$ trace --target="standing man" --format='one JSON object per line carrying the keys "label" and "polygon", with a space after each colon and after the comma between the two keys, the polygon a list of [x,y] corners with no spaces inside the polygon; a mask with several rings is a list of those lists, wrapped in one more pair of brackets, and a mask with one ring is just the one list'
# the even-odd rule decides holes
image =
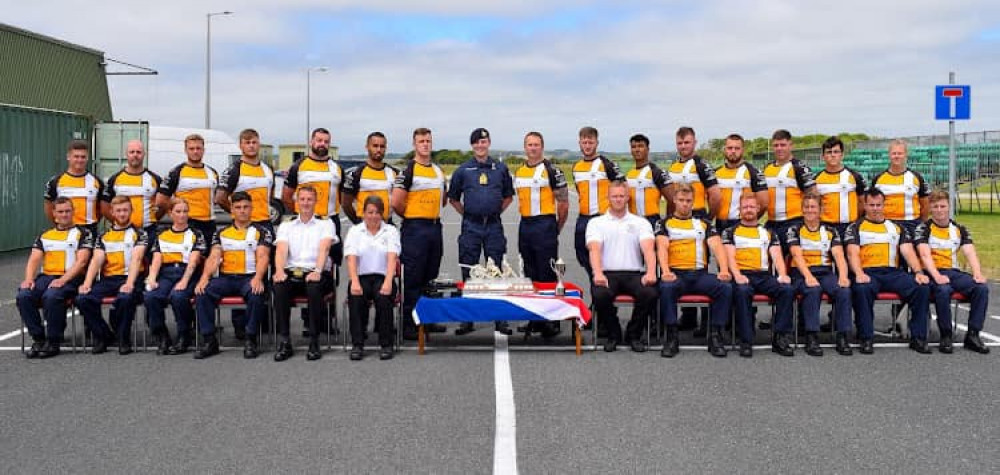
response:
{"label": "standing man", "polygon": [[[377,196],[386,204],[390,202],[390,196],[393,184],[399,171],[395,168],[383,162],[387,148],[387,139],[383,133],[377,131],[369,134],[366,140],[366,150],[368,155],[365,164],[349,169],[345,172],[342,189],[343,207],[345,214],[353,224],[357,224],[362,221],[363,211],[362,206],[369,196]],[[383,220],[391,224],[391,206],[383,206]]]}
{"label": "standing man", "polygon": [[771,144],[775,159],[764,168],[763,173],[768,187],[769,199],[767,227],[777,236],[783,254],[789,254],[786,240],[787,230],[791,227],[802,223],[801,201],[804,195],[813,191],[815,184],[814,177],[810,169],[793,156],[792,136],[788,130],[780,129],[773,133]]}
{"label": "standing man", "polygon": [[[216,230],[213,201],[219,181],[218,173],[211,167],[203,163],[204,138],[196,133],[186,136],[184,143],[187,161],[174,167],[160,185],[156,199],[156,207],[164,213],[169,212],[169,199],[175,196],[184,200],[189,206],[189,225],[198,231],[203,240],[210,240]],[[150,237],[152,243],[154,238]]]}
{"label": "standing man", "polygon": [[[391,201],[393,210],[403,218],[401,226],[401,262],[403,266],[404,293],[403,300],[403,331],[405,339],[415,340],[417,336],[412,312],[425,286],[437,278],[443,253],[443,240],[440,216],[447,199],[445,175],[441,168],[431,162],[432,142],[432,131],[426,128],[416,128],[413,133],[414,157],[397,177],[392,193]],[[433,324],[424,326],[429,332],[445,332],[444,326]]]}
{"label": "standing man", "polygon": [[[990,351],[978,336],[984,325],[989,296],[989,286],[983,273],[971,236],[965,227],[950,219],[950,204],[948,192],[935,190],[929,197],[931,219],[917,228],[915,240],[921,261],[931,278],[931,288],[937,314],[938,325],[941,336],[939,351],[948,354],[952,353],[952,292],[958,292],[969,300],[970,307],[968,326],[963,347],[985,355]],[[971,274],[960,270],[958,258],[960,252],[964,254],[971,270]]]}
{"label": "standing man", "polygon": [[[148,244],[148,235],[130,221],[133,216],[132,201],[129,197],[118,195],[111,200],[112,224],[97,241],[93,256],[75,302],[95,340],[92,353],[99,354],[106,351],[113,335],[117,333],[119,354],[124,355],[132,353],[130,333],[137,304],[141,298],[142,287],[134,285],[143,271],[143,260]],[[104,297],[115,297],[109,316],[113,328],[109,327],[102,317],[101,302]]]}
{"label": "standing man", "polygon": [[865,180],[859,173],[843,165],[844,144],[837,136],[831,136],[822,143],[822,152],[825,168],[816,175],[816,189],[821,199],[821,207],[822,211],[821,220],[823,224],[836,230],[838,235],[843,238],[849,225],[859,219],[863,214],[863,205],[862,201],[866,188]]}
{"label": "standing man", "polygon": [[147,236],[155,236],[156,224],[166,211],[156,206],[155,196],[162,181],[160,176],[146,168],[144,162],[144,147],[142,142],[138,140],[128,141],[126,152],[126,166],[108,178],[108,182],[101,197],[101,212],[110,222],[114,222],[112,202],[116,196],[122,196],[128,198],[131,202],[131,211],[130,222],[135,228],[143,230]]}
{"label": "standing man", "polygon": [[253,200],[250,194],[244,191],[237,191],[227,198],[234,223],[217,233],[213,238],[210,252],[199,280],[194,289],[197,319],[202,337],[202,344],[194,354],[194,359],[203,359],[219,353],[219,343],[215,335],[215,316],[219,301],[226,296],[243,297],[249,317],[245,322],[234,312],[232,316],[234,329],[242,326],[245,337],[244,358],[251,359],[259,356],[257,338],[259,324],[265,317],[266,288],[265,278],[270,262],[270,252],[275,240],[269,229],[259,224],[251,223]]}
{"label": "standing man", "polygon": [[[568,212],[568,186],[563,172],[544,157],[544,139],[541,133],[532,131],[527,133],[524,139],[525,163],[515,171],[514,184],[518,198],[518,207],[521,218],[518,233],[518,250],[523,262],[525,277],[537,282],[555,282],[557,278],[549,263],[558,258],[558,237],[567,220]],[[551,338],[558,334],[558,322],[529,322],[528,327],[531,331],[538,331],[545,338]]]}
{"label": "standing man", "polygon": [[231,212],[231,205],[230,196],[237,192],[244,192],[250,197],[252,210],[250,218],[252,223],[265,228],[273,233],[273,227],[271,221],[271,198],[274,186],[274,175],[272,169],[267,164],[262,162],[259,156],[260,141],[258,132],[253,129],[244,129],[239,136],[241,153],[240,160],[231,164],[220,177],[220,184],[215,196],[215,203],[227,212]]}
{"label": "standing man", "polygon": [[929,214],[928,197],[930,192],[928,184],[921,174],[908,168],[907,163],[907,143],[899,138],[891,142],[889,146],[889,168],[877,175],[873,181],[873,185],[885,194],[884,216],[905,229],[912,235],[917,227],[928,219]]}
{"label": "standing man", "polygon": [[649,139],[645,135],[637,134],[630,138],[630,151],[635,163],[633,169],[626,173],[625,177],[629,188],[629,212],[647,219],[655,229],[660,220],[660,200],[668,196],[669,175],[649,160]]}
{"label": "standing man", "polygon": [[339,265],[342,260],[342,246],[339,242],[341,228],[339,216],[343,171],[339,163],[330,157],[329,152],[331,141],[331,133],[326,128],[317,128],[312,133],[310,141],[310,154],[294,163],[289,169],[282,192],[282,200],[287,209],[298,211],[297,203],[293,202],[294,193],[301,187],[308,185],[317,191],[317,200],[314,213],[321,218],[329,218],[334,225],[339,240],[331,249],[331,256],[335,264]]}
{"label": "standing man", "polygon": [[579,214],[575,227],[575,248],[578,261],[587,272],[589,278],[593,281],[593,274],[590,264],[590,255],[585,238],[586,231],[589,220],[606,212],[609,205],[607,190],[610,182],[624,179],[618,166],[608,158],[598,154],[598,130],[593,127],[587,126],[580,129],[579,134],[579,146],[583,158],[573,165],[573,175],[579,201]]}
{"label": "standing man", "polygon": [[604,351],[615,352],[622,338],[622,329],[613,308],[616,295],[628,295],[636,299],[632,317],[626,328],[626,339],[634,352],[643,352],[647,349],[642,339],[642,330],[657,299],[655,240],[652,228],[647,220],[628,212],[628,186],[623,180],[611,181],[607,188],[609,207],[607,212],[589,221],[586,231],[586,238],[593,275],[593,303],[601,323],[609,329]]}
{"label": "standing man", "polygon": [[[718,182],[713,170],[702,158],[695,153],[697,142],[694,129],[683,125],[677,131],[675,135],[675,141],[678,157],[676,161],[670,165],[667,170],[671,184],[668,196],[668,215],[673,211],[669,207],[673,205],[672,193],[675,187],[680,184],[689,184],[694,190],[694,202],[692,211],[693,217],[710,220],[712,215],[712,210],[718,209],[719,199],[719,191]],[[693,308],[685,308],[682,312],[680,330],[689,329],[697,326],[697,311]],[[708,317],[707,312],[702,311],[702,326],[695,332],[696,336],[704,336],[705,321]]]}
{"label": "standing man", "polygon": [[[772,351],[783,356],[794,356],[789,337],[793,329],[792,316],[794,293],[778,240],[772,231],[759,224],[758,202],[755,196],[743,195],[740,202],[741,220],[739,224],[723,232],[722,239],[727,251],[727,260],[733,279],[733,304],[740,333],[739,353],[741,357],[752,357],[752,345],[754,333],[751,311],[753,297],[757,293],[765,294],[775,301],[774,326],[776,332],[772,339]],[[771,273],[772,265],[778,277]]]}
{"label": "standing man", "polygon": [[49,220],[55,223],[54,208],[54,202],[59,197],[66,197],[71,200],[73,209],[72,224],[76,226],[85,226],[90,233],[91,241],[97,236],[97,226],[100,216],[99,199],[104,189],[104,185],[102,181],[87,170],[89,158],[89,144],[82,140],[74,140],[69,143],[67,154],[67,160],[68,166],[66,171],[49,179],[45,186],[44,201],[44,211]]}
{"label": "standing man", "polygon": [[[471,133],[470,141],[474,156],[453,171],[448,194],[449,202],[462,217],[461,233],[458,239],[459,262],[463,280],[469,278],[469,266],[477,264],[483,254],[499,266],[503,260],[507,244],[501,219],[501,215],[513,200],[514,192],[512,178],[506,165],[489,156],[490,136],[486,128],[477,128]],[[456,329],[456,335],[463,335],[474,331],[474,324],[466,321]],[[512,333],[506,322],[496,321],[495,330],[507,335]]]}
{"label": "standing man", "polygon": [[[689,293],[706,295],[711,298],[711,331],[707,350],[715,357],[725,357],[727,352],[723,342],[722,331],[730,314],[732,294],[731,278],[725,250],[718,234],[706,219],[694,218],[691,212],[694,200],[694,191],[690,184],[679,184],[674,191],[674,215],[658,224],[656,232],[657,254],[662,274],[659,286],[660,296],[660,317],[667,331],[661,353],[662,357],[674,357],[679,351],[677,320],[677,304],[680,297]],[[708,249],[720,263],[718,276],[708,273]]]}
{"label": "standing man", "polygon": [[751,194],[756,197],[760,211],[768,209],[769,195],[766,182],[762,173],[751,164],[744,160],[744,153],[745,141],[741,135],[733,133],[727,136],[724,142],[725,163],[715,170],[719,188],[719,205],[715,210],[715,229],[720,234],[725,230],[738,224],[740,220],[740,199],[745,194]]}
{"label": "standing man", "polygon": [[[856,277],[853,292],[854,309],[860,333],[860,353],[873,354],[874,323],[873,306],[878,293],[883,290],[899,294],[905,303],[911,306],[912,316],[909,325],[911,335],[910,348],[922,354],[931,353],[926,342],[929,295],[929,277],[923,272],[912,243],[912,237],[904,228],[885,218],[884,210],[885,194],[877,187],[871,187],[865,194],[865,216],[848,227],[846,234],[849,266]],[[900,266],[900,253],[912,271],[912,275]]]}
{"label": "standing man", "polygon": [[[16,304],[22,320],[33,342],[26,356],[30,358],[58,356],[66,325],[66,301],[76,295],[93,248],[93,238],[87,227],[74,226],[74,203],[71,198],[59,196],[47,204],[55,221],[55,227],[43,232],[34,242],[16,298]],[[39,305],[44,309],[44,325],[38,310]]]}

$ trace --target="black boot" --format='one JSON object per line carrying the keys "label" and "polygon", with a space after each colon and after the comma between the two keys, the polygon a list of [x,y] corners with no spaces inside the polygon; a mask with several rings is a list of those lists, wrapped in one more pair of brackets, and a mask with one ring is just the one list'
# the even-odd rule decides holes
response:
{"label": "black boot", "polygon": [[172,341],[168,331],[164,329],[161,334],[158,335],[154,333],[154,336],[157,348],[156,353],[158,355],[165,355],[169,354],[169,350],[172,345]]}
{"label": "black boot", "polygon": [[354,344],[351,350],[349,355],[349,359],[353,361],[359,361],[363,359],[364,354],[364,350],[363,345],[358,344]]}
{"label": "black boot", "polygon": [[931,354],[932,350],[930,349],[926,340],[922,339],[915,338],[911,338],[909,345],[909,348],[921,354]]}
{"label": "black boot", "polygon": [[790,344],[788,334],[784,333],[777,333],[772,344],[772,352],[788,357],[794,356],[794,351]]}
{"label": "black boot", "polygon": [[964,349],[965,348],[981,354],[988,354],[991,350],[982,341],[979,335],[979,331],[971,330],[966,334],[963,344]]}
{"label": "black boot", "polygon": [[676,325],[668,325],[666,329],[663,345],[661,352],[661,357],[671,358],[675,356],[679,353],[678,329]]}
{"label": "black boot", "polygon": [[317,338],[311,338],[307,352],[306,357],[307,361],[314,361],[320,359],[322,355],[319,342]]}
{"label": "black boot", "polygon": [[133,349],[132,344],[128,336],[119,336],[118,343],[118,351],[119,355],[127,355],[133,353]]}
{"label": "black boot", "polygon": [[806,337],[806,346],[805,350],[808,355],[818,357],[823,356],[823,350],[820,345],[818,336],[816,332],[807,332]]}
{"label": "black boot", "polygon": [[177,355],[185,353],[190,349],[192,342],[190,331],[180,332],[177,342],[174,345],[170,347],[167,354],[172,355]]}
{"label": "black boot", "polygon": [[513,333],[507,321],[496,321],[495,324],[495,331],[505,335],[509,337]]}
{"label": "black boot", "polygon": [[92,348],[91,353],[95,355],[106,353],[110,342],[108,339],[100,338],[95,338],[94,344]]}
{"label": "black boot", "polygon": [[259,356],[259,353],[257,341],[257,336],[248,334],[245,343],[243,355],[245,359],[253,359]]}
{"label": "black boot", "polygon": [[218,340],[214,334],[204,335],[204,340],[202,346],[196,350],[193,356],[196,359],[204,359],[220,353],[219,343]]}
{"label": "black boot", "polygon": [[393,350],[391,345],[384,345],[380,347],[379,358],[381,360],[387,360],[392,359],[394,355]]}
{"label": "black boot", "polygon": [[273,357],[274,361],[279,362],[284,361],[288,359],[294,355],[294,350],[290,342],[286,336],[278,343],[278,348],[276,352]]}
{"label": "black boot", "polygon": [[32,336],[33,341],[32,345],[28,349],[25,355],[28,359],[38,358],[42,349],[44,346],[46,341],[44,336]]}
{"label": "black boot", "polygon": [[721,329],[717,328],[713,328],[709,336],[708,347],[708,351],[715,357],[725,357],[727,353],[724,342]]}
{"label": "black boot", "polygon": [[950,334],[942,334],[939,344],[939,352],[945,354],[953,354],[953,336]]}
{"label": "black boot", "polygon": [[847,335],[845,332],[838,332],[836,336],[836,350],[838,354],[845,356],[850,356],[854,353],[848,342]]}
{"label": "black boot", "polygon": [[456,335],[461,336],[475,331],[475,328],[473,322],[465,322],[460,324],[458,328],[454,331]]}
{"label": "black boot", "polygon": [[40,349],[38,356],[43,359],[53,357],[59,355],[61,351],[59,342],[54,342],[50,340],[47,340]]}

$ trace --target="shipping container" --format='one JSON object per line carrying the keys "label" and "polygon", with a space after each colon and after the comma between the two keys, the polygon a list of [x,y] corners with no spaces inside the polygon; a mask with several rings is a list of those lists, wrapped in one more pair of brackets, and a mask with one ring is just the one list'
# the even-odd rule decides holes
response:
{"label": "shipping container", "polygon": [[44,186],[49,178],[66,170],[66,149],[69,142],[74,139],[90,140],[94,121],[90,117],[71,113],[0,104],[0,217],[0,251],[28,248],[38,234],[51,225],[45,216],[43,209]]}

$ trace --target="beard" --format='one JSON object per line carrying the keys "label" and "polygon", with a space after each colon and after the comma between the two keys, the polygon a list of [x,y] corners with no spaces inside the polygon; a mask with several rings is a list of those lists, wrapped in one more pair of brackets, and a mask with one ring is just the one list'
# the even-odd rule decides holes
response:
{"label": "beard", "polygon": [[325,157],[328,155],[328,151],[329,151],[327,147],[312,147],[311,150],[313,155],[317,157]]}

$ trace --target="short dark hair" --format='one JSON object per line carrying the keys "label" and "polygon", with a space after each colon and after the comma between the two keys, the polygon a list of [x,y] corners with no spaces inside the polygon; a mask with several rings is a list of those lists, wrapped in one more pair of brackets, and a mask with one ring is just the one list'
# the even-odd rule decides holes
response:
{"label": "short dark hair", "polygon": [[540,132],[534,131],[530,131],[525,135],[524,139],[526,140],[527,138],[532,136],[537,137],[540,139],[542,146],[544,146],[544,138]]}
{"label": "short dark hair", "polygon": [[90,148],[89,144],[86,140],[75,139],[70,141],[66,152],[70,152],[74,150],[81,150],[89,152]]}
{"label": "short dark hair", "polygon": [[72,199],[68,197],[64,196],[57,196],[53,201],[53,208],[58,205],[67,203],[72,207],[70,208],[74,207]]}
{"label": "short dark hair", "polygon": [[734,133],[731,134],[729,134],[726,138],[726,140],[737,140],[742,144],[746,143],[744,139],[741,135]]}
{"label": "short dark hair", "polygon": [[248,140],[254,138],[259,139],[259,134],[256,130],[251,128],[247,128],[242,130],[239,135],[239,141]]}
{"label": "short dark hair", "polygon": [[230,197],[230,203],[234,203],[242,201],[252,201],[251,196],[246,192],[242,191],[238,191],[233,193]]}
{"label": "short dark hair", "polygon": [[385,135],[381,132],[379,131],[375,131],[370,133],[369,133],[367,137],[366,138],[366,144],[370,143],[371,139],[375,137],[378,137],[387,140]]}
{"label": "short dark hair", "polygon": [[684,137],[689,135],[696,136],[695,130],[691,127],[687,126],[683,126],[678,129],[676,133],[676,137]]}
{"label": "short dark hair", "polygon": [[327,135],[330,136],[331,134],[328,129],[320,127],[314,129],[311,133],[310,138],[314,138],[315,137],[317,133],[322,133]]}
{"label": "short dark hair", "polygon": [[831,136],[824,141],[822,145],[822,152],[825,152],[839,145],[842,151],[845,149],[843,141],[839,137],[835,136]]}
{"label": "short dark hair", "polygon": [[425,127],[419,127],[421,128],[416,128],[413,132],[413,136],[414,140],[417,136],[429,135],[433,134],[432,133],[430,129]]}
{"label": "short dark hair", "polygon": [[866,191],[865,196],[866,202],[870,198],[881,197],[884,201],[885,197],[884,192],[878,188],[873,186]]}
{"label": "short dark hair", "polygon": [[648,147],[650,143],[648,137],[642,134],[634,134],[629,140],[630,143],[635,142],[639,142],[643,143]]}
{"label": "short dark hair", "polygon": [[772,135],[772,140],[786,140],[791,141],[792,137],[791,133],[785,129],[777,129]]}
{"label": "short dark hair", "polygon": [[369,205],[374,205],[380,215],[384,215],[385,204],[381,197],[374,195],[370,195],[365,199],[362,210],[366,210]]}

